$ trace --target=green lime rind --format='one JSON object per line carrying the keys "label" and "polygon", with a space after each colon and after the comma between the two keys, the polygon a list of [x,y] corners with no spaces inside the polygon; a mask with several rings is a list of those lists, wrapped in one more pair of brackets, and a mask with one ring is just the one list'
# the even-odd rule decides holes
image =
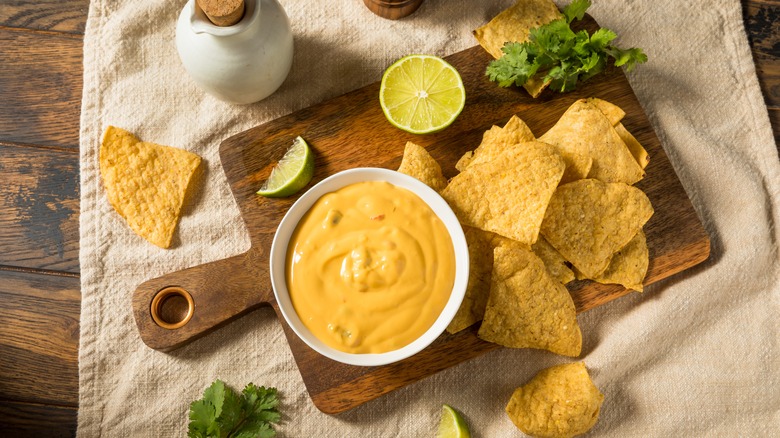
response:
{"label": "green lime rind", "polygon": [[442,407],[440,424],[435,438],[470,438],[470,430],[464,418],[455,409],[445,403]]}
{"label": "green lime rind", "polygon": [[257,193],[259,195],[266,197],[278,198],[291,196],[295,194],[305,187],[311,180],[314,174],[314,155],[305,140],[299,136],[294,140],[293,144],[287,151],[284,156],[273,169],[269,177]]}
{"label": "green lime rind", "polygon": [[[461,113],[465,105],[465,89],[461,77],[454,67],[437,56],[416,54],[406,56],[398,60],[385,70],[380,86],[380,105],[385,116],[392,125],[407,132],[415,134],[430,134],[438,132],[450,126]],[[432,79],[425,76],[425,62],[434,62],[439,68]],[[426,125],[416,127],[411,125],[422,123],[426,118],[430,122]],[[422,68],[412,65],[416,62],[422,62]],[[444,83],[446,88],[437,90]],[[401,106],[410,107],[406,111]],[[434,96],[447,93],[443,96]]]}

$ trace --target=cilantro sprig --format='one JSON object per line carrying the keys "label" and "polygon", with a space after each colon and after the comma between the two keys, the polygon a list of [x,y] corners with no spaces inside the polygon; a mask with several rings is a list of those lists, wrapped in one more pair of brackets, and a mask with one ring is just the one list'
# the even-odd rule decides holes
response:
{"label": "cilantro sprig", "polygon": [[603,71],[607,64],[608,57],[614,58],[614,66],[625,66],[627,71],[631,71],[636,65],[647,61],[647,57],[640,48],[621,49],[611,44],[617,35],[610,30],[603,28],[598,30],[591,35],[585,30],[574,32],[569,25],[574,20],[581,20],[591,4],[590,0],[574,0],[562,10],[564,17],[530,30],[529,41],[521,43],[515,42],[506,43],[502,49],[504,56],[491,62],[487,68],[486,75],[502,87],[514,85],[521,86],[538,73],[546,72],[544,80],[550,82],[550,88],[562,92],[571,91],[576,88],[578,81],[584,81]]}
{"label": "cilantro sprig", "polygon": [[271,438],[277,435],[271,423],[280,422],[281,416],[277,409],[279,402],[276,388],[259,387],[249,383],[239,395],[220,380],[216,380],[211,386],[204,391],[203,398],[192,402],[190,406],[188,436],[192,438]]}

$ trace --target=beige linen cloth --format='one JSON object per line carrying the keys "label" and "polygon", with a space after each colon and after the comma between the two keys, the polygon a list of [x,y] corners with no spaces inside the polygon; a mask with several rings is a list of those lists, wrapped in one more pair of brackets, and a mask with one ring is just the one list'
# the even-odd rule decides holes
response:
{"label": "beige linen cloth", "polygon": [[[233,134],[378,80],[385,67],[400,56],[411,53],[446,55],[477,45],[470,32],[509,5],[511,1],[427,0],[414,15],[395,22],[374,16],[359,0],[322,1],[282,0],[295,34],[295,56],[291,74],[278,92],[261,103],[245,106],[225,104],[199,91],[181,66],[174,44],[175,22],[184,2],[92,0],[84,43],[84,88],[81,127],[81,246],[82,310],[81,315],[79,436],[170,437],[187,435],[188,407],[216,377],[239,390],[248,382],[277,387],[282,397],[283,422],[277,427],[280,437],[362,437],[434,436],[442,403],[449,403],[464,412],[476,437],[522,437],[503,411],[512,391],[544,367],[571,361],[543,351],[502,349],[472,360],[334,417],[321,413],[312,405],[274,313],[268,307],[255,312],[169,355],[147,348],[140,339],[131,313],[131,294],[145,279],[245,252],[249,245],[247,233],[226,182],[218,155],[219,142]],[[579,316],[585,343],[582,356],[605,399],[599,420],[590,435],[619,437],[776,436],[780,419],[780,293],[778,251],[780,212],[780,164],[744,30],[739,0],[721,0],[708,2],[595,0],[590,12],[601,25],[618,32],[620,45],[643,47],[651,60],[628,77],[712,240],[712,257],[701,266]],[[161,250],[135,235],[109,205],[99,176],[98,151],[101,134],[109,123],[130,130],[144,140],[181,147],[203,156],[207,170],[199,195],[180,222],[173,249]]]}

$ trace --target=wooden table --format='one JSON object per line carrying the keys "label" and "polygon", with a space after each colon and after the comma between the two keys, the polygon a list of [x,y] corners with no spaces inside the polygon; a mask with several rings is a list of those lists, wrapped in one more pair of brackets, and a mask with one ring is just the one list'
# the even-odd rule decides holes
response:
{"label": "wooden table", "polygon": [[[82,86],[82,42],[89,0],[0,0],[0,173],[5,181],[0,187],[0,436],[75,436],[78,404],[78,350],[80,305],[78,216],[79,212],[79,120]],[[776,140],[780,137],[780,33],[776,32],[780,18],[780,0],[743,0],[744,17]]]}

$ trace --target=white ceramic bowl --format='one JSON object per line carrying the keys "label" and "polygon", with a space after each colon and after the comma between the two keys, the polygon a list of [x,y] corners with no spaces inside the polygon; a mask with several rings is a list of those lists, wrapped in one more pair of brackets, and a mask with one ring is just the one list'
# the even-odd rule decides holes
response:
{"label": "white ceramic bowl", "polygon": [[[378,168],[357,168],[340,172],[325,179],[303,194],[292,206],[282,220],[273,239],[270,258],[270,276],[276,300],[283,316],[295,333],[311,348],[330,359],[347,364],[365,366],[377,366],[399,361],[415,354],[429,345],[443,332],[456,313],[464,297],[468,279],[469,267],[468,251],[463,231],[454,213],[444,199],[432,189],[415,178],[390,170]],[[289,241],[299,221],[317,200],[324,195],[351,184],[365,181],[385,181],[413,192],[429,205],[445,225],[451,238],[455,254],[456,271],[453,289],[449,299],[443,310],[432,326],[420,337],[404,347],[390,352],[375,354],[356,354],[343,352],[328,346],[313,335],[300,320],[294,308],[286,285],[285,272],[286,255]]]}

